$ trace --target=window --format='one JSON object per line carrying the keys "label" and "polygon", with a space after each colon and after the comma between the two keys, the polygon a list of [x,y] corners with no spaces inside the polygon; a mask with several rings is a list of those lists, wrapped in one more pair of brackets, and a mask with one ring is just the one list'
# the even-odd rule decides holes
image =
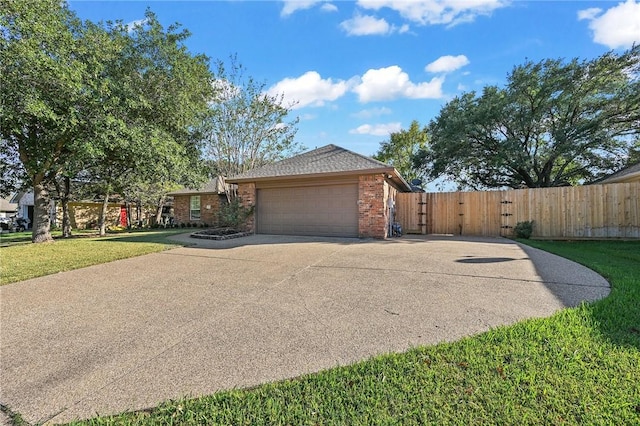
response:
{"label": "window", "polygon": [[201,197],[199,196],[191,196],[190,199],[190,220],[200,220],[201,218]]}

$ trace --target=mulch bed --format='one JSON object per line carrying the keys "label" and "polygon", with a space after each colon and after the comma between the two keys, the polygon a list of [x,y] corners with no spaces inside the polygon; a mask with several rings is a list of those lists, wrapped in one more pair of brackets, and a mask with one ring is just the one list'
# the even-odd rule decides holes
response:
{"label": "mulch bed", "polygon": [[252,234],[249,232],[245,232],[232,228],[214,228],[195,232],[190,234],[191,238],[205,239],[216,240],[225,240],[243,237],[247,236]]}

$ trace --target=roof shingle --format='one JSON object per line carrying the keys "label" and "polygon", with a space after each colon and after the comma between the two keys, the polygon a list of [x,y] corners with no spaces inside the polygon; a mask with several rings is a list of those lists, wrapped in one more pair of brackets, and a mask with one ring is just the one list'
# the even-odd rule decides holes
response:
{"label": "roof shingle", "polygon": [[393,167],[379,161],[334,145],[328,145],[305,153],[254,169],[228,179],[229,182],[254,179],[321,174],[360,171],[380,169],[387,171],[393,170]]}
{"label": "roof shingle", "polygon": [[635,175],[635,180],[639,180],[637,179],[640,178],[640,163],[635,164],[621,170],[593,183],[603,184],[601,183],[614,183],[631,181]]}
{"label": "roof shingle", "polygon": [[185,188],[170,192],[167,194],[173,196],[176,195],[201,194],[203,193],[224,194],[226,185],[224,178],[221,176],[217,177],[212,179],[205,183],[201,188],[197,189]]}

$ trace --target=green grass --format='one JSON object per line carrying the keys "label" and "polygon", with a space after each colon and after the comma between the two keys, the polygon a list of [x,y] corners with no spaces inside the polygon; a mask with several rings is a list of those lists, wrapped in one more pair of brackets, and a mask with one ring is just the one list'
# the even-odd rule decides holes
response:
{"label": "green grass", "polygon": [[571,258],[592,268],[607,277],[613,285],[611,296],[599,302],[561,311],[549,318],[528,320],[512,326],[502,327],[453,343],[417,348],[404,353],[381,356],[352,365],[250,389],[225,391],[206,397],[167,402],[151,410],[93,419],[75,424],[107,425],[120,424],[328,425],[412,424],[457,425],[499,424],[504,425],[583,425],[623,425],[640,424],[640,242],[551,242],[529,241],[528,244]]}
{"label": "green grass", "polygon": [[175,242],[167,239],[168,236],[186,232],[184,229],[127,232],[112,234],[105,237],[95,237],[95,230],[91,233],[77,233],[76,237],[68,239],[55,239],[53,243],[30,244],[31,232],[8,234],[3,235],[0,242],[4,246],[0,248],[0,285],[84,267],[165,250],[180,245]]}

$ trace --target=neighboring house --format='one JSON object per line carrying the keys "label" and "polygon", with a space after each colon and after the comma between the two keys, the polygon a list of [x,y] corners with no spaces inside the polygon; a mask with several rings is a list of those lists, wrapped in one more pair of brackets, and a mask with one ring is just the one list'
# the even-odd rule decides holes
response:
{"label": "neighboring house", "polygon": [[[84,202],[69,202],[68,206],[70,225],[72,229],[94,229],[98,227],[99,220],[102,210],[103,202],[96,202],[86,201]],[[125,204],[115,203],[108,203],[106,219],[107,226],[127,226],[127,213]],[[56,222],[51,222],[54,224],[62,225],[62,207],[60,203],[57,207],[57,212]]]}
{"label": "neighboring house", "polygon": [[194,189],[182,189],[168,193],[168,195],[173,197],[173,208],[174,220],[176,224],[190,223],[199,225],[204,224],[211,226],[217,225],[219,221],[219,211],[221,206],[227,202],[226,191],[227,185],[223,177],[219,176],[207,182],[202,188]]}
{"label": "neighboring house", "polygon": [[238,194],[244,207],[254,208],[254,213],[247,223],[247,229],[256,233],[265,234],[387,238],[393,221],[396,192],[410,192],[411,188],[394,167],[334,145],[328,145],[323,147],[249,171],[243,174],[227,179],[227,183],[238,184]]}
{"label": "neighboring house", "polygon": [[617,172],[603,179],[599,180],[593,183],[602,184],[621,183],[640,182],[640,163],[636,163]]}
{"label": "neighboring house", "polygon": [[18,204],[10,201],[12,199],[0,198],[0,218],[8,218],[16,214],[18,208]]}
{"label": "neighboring house", "polygon": [[[28,220],[27,228],[31,228],[33,224],[34,214],[34,193],[30,191],[28,192],[19,192],[14,195],[10,201],[11,203],[15,203],[18,205],[17,216]],[[55,202],[51,199],[49,206],[49,216],[52,223],[55,223],[56,212]]]}

